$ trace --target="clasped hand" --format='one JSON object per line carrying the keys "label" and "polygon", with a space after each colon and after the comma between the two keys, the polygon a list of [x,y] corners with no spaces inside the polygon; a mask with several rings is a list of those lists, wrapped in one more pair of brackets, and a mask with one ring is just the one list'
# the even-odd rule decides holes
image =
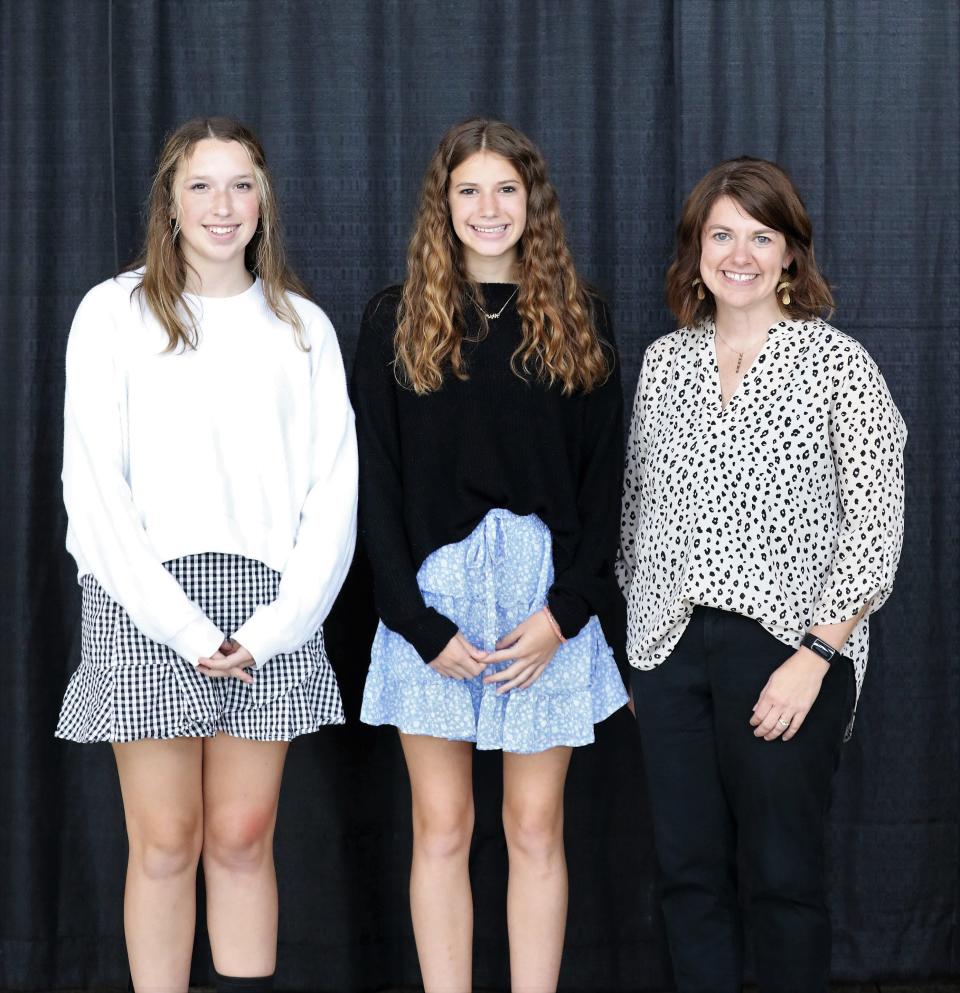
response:
{"label": "clasped hand", "polygon": [[484,684],[501,683],[496,692],[501,695],[515,688],[527,688],[538,680],[561,643],[543,612],[537,611],[499,639],[493,653],[476,648],[459,631],[450,641],[441,653],[429,664],[434,670],[457,680],[470,679],[482,673],[489,665],[512,660],[512,665],[483,678]]}
{"label": "clasped hand", "polygon": [[211,678],[235,678],[247,684],[253,684],[254,678],[246,669],[254,666],[255,662],[250,653],[241,645],[228,638],[224,640],[217,652],[212,657],[199,659],[198,669],[207,676]]}

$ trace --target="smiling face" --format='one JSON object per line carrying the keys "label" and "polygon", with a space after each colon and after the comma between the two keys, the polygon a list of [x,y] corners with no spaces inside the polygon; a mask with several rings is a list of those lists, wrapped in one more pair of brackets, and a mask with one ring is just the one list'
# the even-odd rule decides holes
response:
{"label": "smiling face", "polygon": [[240,276],[245,272],[245,248],[256,232],[259,218],[259,200],[253,165],[247,151],[239,142],[205,138],[197,143],[178,171],[174,189],[180,243],[185,261],[199,274],[202,284],[205,274],[222,276],[235,268]]}
{"label": "smiling face", "polygon": [[776,287],[781,278],[782,270],[790,265],[792,257],[783,234],[767,227],[746,213],[736,201],[729,197],[721,197],[712,206],[701,233],[700,277],[715,297],[718,318],[722,319],[723,309],[745,312],[754,311],[760,316],[769,311],[772,324],[781,318],[776,294]]}
{"label": "smiling face", "polygon": [[508,159],[496,153],[481,151],[473,154],[451,171],[448,186],[448,201],[453,228],[463,247],[465,266],[471,277],[479,281],[511,281],[515,278],[518,244],[526,226],[527,193],[518,172]]}

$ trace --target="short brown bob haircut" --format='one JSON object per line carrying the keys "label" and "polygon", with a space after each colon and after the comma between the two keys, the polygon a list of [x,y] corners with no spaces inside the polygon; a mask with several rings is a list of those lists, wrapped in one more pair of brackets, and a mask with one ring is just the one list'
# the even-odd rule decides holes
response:
{"label": "short brown bob haircut", "polygon": [[722,197],[730,197],[749,215],[765,226],[781,233],[793,258],[788,270],[790,304],[785,305],[778,299],[781,310],[792,319],[805,319],[818,314],[829,317],[833,313],[834,299],[816,264],[810,220],[800,196],[786,172],[773,162],[745,156],[724,162],[714,167],[699,181],[685,201],[677,230],[675,257],[668,270],[666,281],[666,302],[682,326],[690,326],[715,315],[715,299],[705,284],[701,284],[706,299],[698,300],[696,279],[700,278],[701,236],[708,216],[715,202]]}

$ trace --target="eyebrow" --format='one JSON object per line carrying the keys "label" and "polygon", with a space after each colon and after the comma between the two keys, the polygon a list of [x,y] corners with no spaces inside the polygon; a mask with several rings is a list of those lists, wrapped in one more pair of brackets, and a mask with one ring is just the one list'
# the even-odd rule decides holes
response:
{"label": "eyebrow", "polygon": [[[188,175],[184,181],[199,180],[211,181],[212,177],[205,175],[196,174],[198,175]],[[252,175],[248,174],[242,174],[231,177],[229,181],[248,180],[252,181],[253,179]]]}
{"label": "eyebrow", "polygon": [[[492,185],[521,184],[522,181],[517,177],[512,177],[508,179],[500,179]],[[477,186],[482,184],[475,181],[465,181],[455,184],[455,188]]]}
{"label": "eyebrow", "polygon": [[[732,232],[732,229],[726,226],[718,224],[713,224],[706,229],[710,231],[719,230],[727,232]],[[754,229],[753,234],[768,233],[775,233],[774,229],[764,227],[762,228]]]}

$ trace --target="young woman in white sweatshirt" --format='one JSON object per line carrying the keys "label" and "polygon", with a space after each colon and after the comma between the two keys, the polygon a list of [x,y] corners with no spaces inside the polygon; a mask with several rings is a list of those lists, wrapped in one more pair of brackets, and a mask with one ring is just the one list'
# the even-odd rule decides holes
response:
{"label": "young woman in white sweatshirt", "polygon": [[207,896],[207,923],[220,990],[257,993],[271,989],[276,957],[277,897],[272,842],[283,763],[291,738],[343,720],[339,690],[324,650],[321,628],[351,561],[355,538],[357,471],[354,424],[335,330],[285,263],[272,186],[258,138],[236,121],[214,118],[189,121],[169,136],[163,149],[149,200],[145,253],[131,269],[90,289],[77,311],[68,342],[63,485],[68,517],[67,547],[76,560],[83,594],[81,662],[67,689],[56,735],[73,741],[111,741],[119,772],[129,843],[124,919],[131,974],[136,991],[187,991],[194,934],[196,870],[202,856]]}

